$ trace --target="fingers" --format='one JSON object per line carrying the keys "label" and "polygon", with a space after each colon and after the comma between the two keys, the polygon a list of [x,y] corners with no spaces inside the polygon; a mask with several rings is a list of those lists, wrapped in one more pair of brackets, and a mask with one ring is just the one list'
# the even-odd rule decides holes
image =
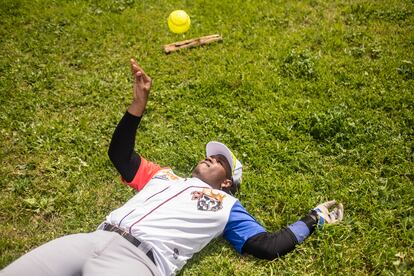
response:
{"label": "fingers", "polygon": [[338,221],[342,221],[343,220],[344,210],[342,203],[339,203],[337,207],[337,219]]}
{"label": "fingers", "polygon": [[332,201],[328,201],[324,203],[323,204],[324,207],[328,208],[328,209],[336,204],[336,200],[330,200]]}
{"label": "fingers", "polygon": [[150,79],[146,74],[139,64],[137,62],[135,59],[131,58],[130,63],[131,61],[131,69],[134,76],[139,77],[143,76],[143,79],[146,81],[150,81]]}
{"label": "fingers", "polygon": [[131,59],[131,69],[132,73],[135,77],[139,77],[143,74],[142,71],[137,63],[134,59]]}
{"label": "fingers", "polygon": [[[130,63],[131,61],[131,69],[132,73],[136,79],[144,84],[149,87],[150,87],[152,83],[152,79],[149,77],[135,60],[131,58]],[[148,87],[147,89],[149,89]]]}
{"label": "fingers", "polygon": [[131,71],[134,75],[134,71],[135,73],[136,71],[134,67],[136,67],[135,64],[136,66],[136,61],[135,60],[131,58],[130,60],[131,66]]}
{"label": "fingers", "polygon": [[[343,204],[339,203],[337,205],[336,200],[332,200],[321,204],[317,206],[314,210],[318,213],[319,219],[318,224],[320,229],[323,224],[332,224],[337,223],[343,220],[344,212]],[[334,206],[336,207],[331,211],[328,209]]]}
{"label": "fingers", "polygon": [[330,216],[331,223],[335,223],[339,222],[343,220],[343,205],[340,203],[329,213],[329,218]]}
{"label": "fingers", "polygon": [[145,82],[149,82],[150,83],[151,82],[151,78],[147,75],[144,73],[143,76],[143,78]]}

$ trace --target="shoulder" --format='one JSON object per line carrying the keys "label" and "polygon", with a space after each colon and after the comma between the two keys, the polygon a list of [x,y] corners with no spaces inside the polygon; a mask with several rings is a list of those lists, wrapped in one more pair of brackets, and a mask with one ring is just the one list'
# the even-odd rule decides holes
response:
{"label": "shoulder", "polygon": [[244,243],[251,237],[255,235],[266,231],[263,226],[259,224],[256,220],[241,204],[238,199],[234,204],[230,212],[229,218],[224,231],[224,238],[228,240],[233,246],[237,251],[241,253]]}

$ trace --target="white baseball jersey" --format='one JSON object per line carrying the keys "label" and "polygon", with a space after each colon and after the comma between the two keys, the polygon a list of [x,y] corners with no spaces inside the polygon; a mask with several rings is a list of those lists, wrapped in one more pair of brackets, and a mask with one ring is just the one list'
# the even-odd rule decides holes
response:
{"label": "white baseball jersey", "polygon": [[241,252],[244,242],[250,237],[266,230],[244,209],[236,198],[220,190],[213,189],[206,183],[196,178],[183,178],[176,176],[170,168],[163,168],[142,158],[140,166],[133,180],[127,184],[140,191],[121,207],[110,213],[106,218],[106,222],[128,231],[147,246],[152,249],[157,266],[163,275],[173,275],[185,265],[186,261],[208,244],[212,239],[222,235],[232,244],[237,251]]}

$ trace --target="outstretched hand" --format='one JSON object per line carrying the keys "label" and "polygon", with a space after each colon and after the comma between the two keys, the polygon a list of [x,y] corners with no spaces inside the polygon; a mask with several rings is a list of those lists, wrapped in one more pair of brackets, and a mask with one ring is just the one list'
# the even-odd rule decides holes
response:
{"label": "outstretched hand", "polygon": [[151,78],[149,77],[134,59],[131,59],[131,69],[134,81],[133,88],[133,101],[129,108],[128,107],[128,112],[136,116],[140,116],[144,113],[145,109],[148,99],[148,97],[152,82]]}
{"label": "outstretched hand", "polygon": [[[335,200],[331,200],[333,201],[328,201],[319,205],[315,208],[313,210],[317,212],[318,218],[318,224],[319,228],[323,228],[322,227],[325,223],[327,224],[331,224],[339,222],[343,220],[343,216],[344,210],[343,206],[341,203],[337,204]],[[330,211],[329,210],[330,208],[334,208]]]}

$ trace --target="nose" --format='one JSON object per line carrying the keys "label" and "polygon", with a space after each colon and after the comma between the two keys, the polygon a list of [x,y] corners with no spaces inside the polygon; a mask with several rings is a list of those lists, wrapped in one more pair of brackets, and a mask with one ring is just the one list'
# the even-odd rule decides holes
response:
{"label": "nose", "polygon": [[214,164],[217,160],[211,156],[210,157],[206,157],[206,161],[207,159],[210,163]]}

